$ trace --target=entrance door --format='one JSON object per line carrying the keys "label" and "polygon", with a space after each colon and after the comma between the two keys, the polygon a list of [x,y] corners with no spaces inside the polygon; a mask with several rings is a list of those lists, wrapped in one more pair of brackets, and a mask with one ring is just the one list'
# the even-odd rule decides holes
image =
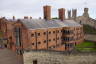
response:
{"label": "entrance door", "polygon": [[33,64],[37,64],[37,60],[33,60]]}

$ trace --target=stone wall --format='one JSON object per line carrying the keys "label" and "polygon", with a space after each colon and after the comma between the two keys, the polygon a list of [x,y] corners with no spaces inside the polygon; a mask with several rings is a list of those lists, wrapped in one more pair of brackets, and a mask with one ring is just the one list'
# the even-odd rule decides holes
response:
{"label": "stone wall", "polygon": [[33,64],[34,59],[36,61],[37,59],[37,64],[96,64],[96,54],[75,54],[77,55],[73,54],[71,55],[60,53],[55,52],[51,52],[37,51],[33,51],[29,52],[25,52],[23,56],[24,56],[24,64]]}

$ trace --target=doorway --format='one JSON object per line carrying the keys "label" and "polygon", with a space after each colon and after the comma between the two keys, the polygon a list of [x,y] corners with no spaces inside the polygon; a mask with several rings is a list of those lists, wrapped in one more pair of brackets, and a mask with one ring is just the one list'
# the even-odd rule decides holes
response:
{"label": "doorway", "polygon": [[37,64],[37,60],[33,60],[33,64]]}

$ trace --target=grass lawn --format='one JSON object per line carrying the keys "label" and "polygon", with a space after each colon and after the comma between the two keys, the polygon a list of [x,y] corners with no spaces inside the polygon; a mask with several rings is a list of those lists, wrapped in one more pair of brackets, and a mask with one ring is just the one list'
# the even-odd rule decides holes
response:
{"label": "grass lawn", "polygon": [[82,43],[77,45],[76,46],[75,48],[80,51],[96,51],[96,48],[93,47],[96,47],[95,43],[86,41]]}
{"label": "grass lawn", "polygon": [[93,42],[89,42],[87,41],[85,42],[84,42],[80,44],[79,44],[75,47],[94,47],[95,46]]}

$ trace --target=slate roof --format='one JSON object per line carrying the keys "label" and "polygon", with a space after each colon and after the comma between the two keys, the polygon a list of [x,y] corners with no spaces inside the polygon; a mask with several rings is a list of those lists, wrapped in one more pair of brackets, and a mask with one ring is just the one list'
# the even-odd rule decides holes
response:
{"label": "slate roof", "polygon": [[51,20],[37,19],[22,19],[21,21],[27,28],[32,29],[46,28],[55,28],[62,27],[66,27],[70,26],[71,27],[77,26],[81,26],[81,25],[77,23],[73,20],[67,20],[63,21],[57,20]]}

